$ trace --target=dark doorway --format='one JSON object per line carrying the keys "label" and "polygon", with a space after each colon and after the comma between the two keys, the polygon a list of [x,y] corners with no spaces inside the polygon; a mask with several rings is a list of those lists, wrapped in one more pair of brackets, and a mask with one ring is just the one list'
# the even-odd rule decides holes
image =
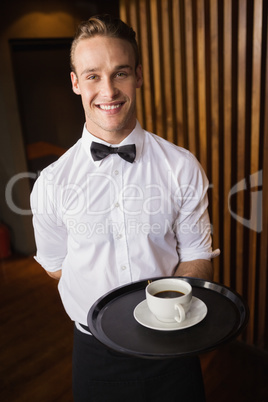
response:
{"label": "dark doorway", "polygon": [[15,79],[22,127],[29,171],[36,172],[42,169],[50,163],[54,161],[67,149],[74,144],[81,135],[84,122],[84,115],[80,97],[72,92],[70,77],[69,56],[71,38],[55,39],[27,39],[10,41]]}

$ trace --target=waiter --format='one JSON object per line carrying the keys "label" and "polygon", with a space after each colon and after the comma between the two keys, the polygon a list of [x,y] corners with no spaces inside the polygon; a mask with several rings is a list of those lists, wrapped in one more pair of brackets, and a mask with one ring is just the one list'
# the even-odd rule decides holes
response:
{"label": "waiter", "polygon": [[79,26],[71,47],[71,80],[74,93],[80,96],[85,114],[85,123],[81,138],[57,161],[43,170],[34,187],[31,196],[34,229],[37,248],[36,259],[48,274],[59,281],[59,291],[66,312],[74,322],[73,373],[73,393],[75,402],[201,401],[205,400],[201,369],[198,357],[157,360],[149,360],[130,357],[111,351],[94,339],[87,326],[87,315],[90,308],[97,299],[116,287],[147,278],[173,275],[196,277],[210,280],[214,276],[210,259],[218,255],[219,251],[212,251],[207,195],[208,181],[201,166],[190,152],[142,129],[136,118],[136,90],[141,87],[143,80],[138,48],[133,29],[118,19],[106,15],[91,18]]}

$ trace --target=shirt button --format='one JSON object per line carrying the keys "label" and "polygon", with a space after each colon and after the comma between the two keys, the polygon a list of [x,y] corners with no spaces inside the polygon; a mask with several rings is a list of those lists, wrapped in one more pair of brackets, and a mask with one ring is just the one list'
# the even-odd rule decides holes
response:
{"label": "shirt button", "polygon": [[121,266],[121,270],[123,270],[123,271],[127,269],[127,267],[125,266]]}
{"label": "shirt button", "polygon": [[116,169],[114,172],[115,175],[118,175],[119,173],[118,169],[117,171]]}
{"label": "shirt button", "polygon": [[117,206],[117,208],[121,205],[117,202],[115,205],[116,208]]}
{"label": "shirt button", "polygon": [[122,234],[118,234],[116,237],[116,239],[121,239],[122,238]]}

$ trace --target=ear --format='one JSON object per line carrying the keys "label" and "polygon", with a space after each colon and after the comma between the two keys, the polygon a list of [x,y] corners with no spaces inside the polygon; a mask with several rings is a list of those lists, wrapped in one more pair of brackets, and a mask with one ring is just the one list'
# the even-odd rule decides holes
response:
{"label": "ear", "polygon": [[80,95],[81,94],[79,85],[77,75],[73,72],[72,71],[70,75],[71,79],[73,92],[78,95]]}
{"label": "ear", "polygon": [[136,88],[140,88],[142,86],[143,82],[142,66],[140,65],[138,65],[136,69]]}

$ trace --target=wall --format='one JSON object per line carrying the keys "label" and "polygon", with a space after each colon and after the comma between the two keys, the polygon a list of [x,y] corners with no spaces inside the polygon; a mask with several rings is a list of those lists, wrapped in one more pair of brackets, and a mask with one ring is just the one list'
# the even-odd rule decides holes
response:
{"label": "wall", "polygon": [[243,339],[262,347],[268,347],[267,266],[267,204],[268,198],[267,175],[268,119],[267,2],[260,0],[161,0],[120,0],[120,13],[122,18],[135,28],[140,43],[144,77],[144,84],[138,98],[138,116],[141,123],[146,129],[190,150],[197,156],[204,168],[211,184],[209,194],[214,248],[221,248],[221,256],[213,261],[216,280],[237,290],[248,302],[251,312],[250,321]]}

